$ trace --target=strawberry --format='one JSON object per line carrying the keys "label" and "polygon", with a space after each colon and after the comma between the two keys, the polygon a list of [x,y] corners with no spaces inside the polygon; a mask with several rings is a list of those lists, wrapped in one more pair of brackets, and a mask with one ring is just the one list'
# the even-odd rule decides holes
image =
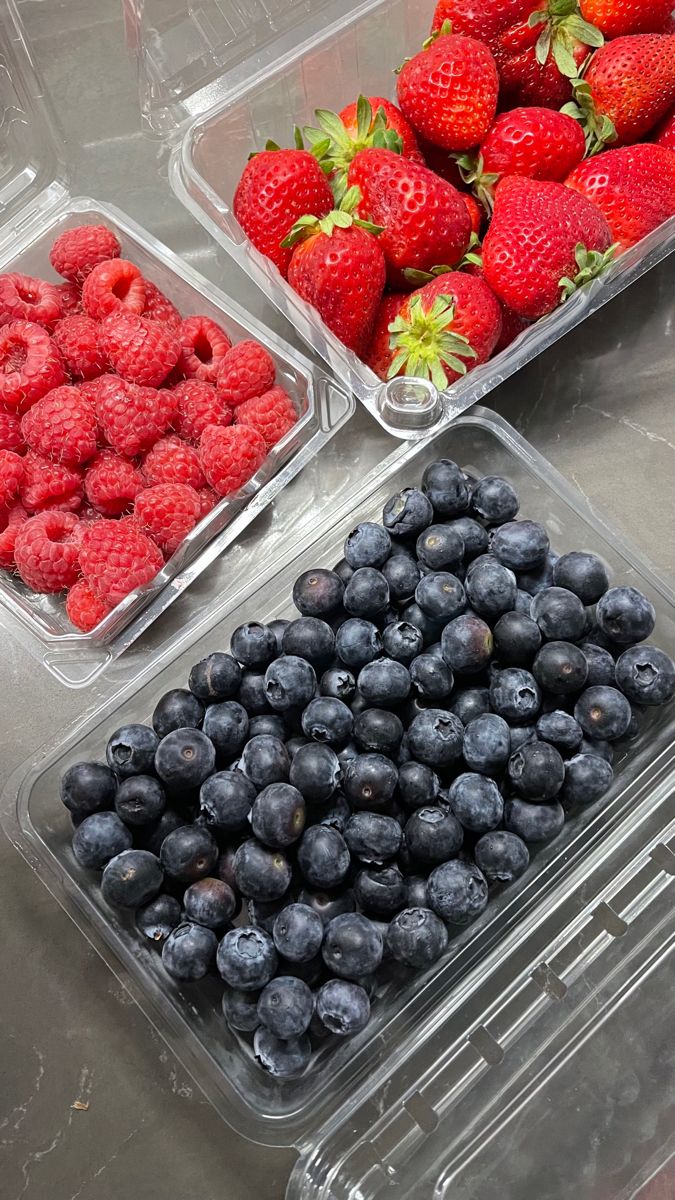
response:
{"label": "strawberry", "polygon": [[639,142],[666,115],[675,101],[675,34],[644,34],[617,38],[594,54],[584,78],[574,82],[575,99],[562,110],[581,121],[587,134],[588,153],[597,153],[607,142],[617,146]]}
{"label": "strawberry", "polygon": [[333,207],[333,197],[325,175],[315,157],[304,149],[281,149],[269,142],[265,150],[252,156],[244,169],[236,189],[233,202],[234,214],[245,233],[256,248],[270,259],[285,277],[291,258],[291,249],[281,245],[296,221],[308,213],[318,218],[327,215]]}
{"label": "strawberry", "polygon": [[389,327],[401,310],[403,306],[409,298],[409,294],[404,292],[393,292],[384,295],[378,309],[370,344],[364,359],[366,363],[380,379],[386,379],[388,370],[392,360],[390,342],[391,338]]}
{"label": "strawberry", "polygon": [[486,281],[500,299],[522,317],[532,321],[550,312],[573,291],[601,273],[609,265],[614,252],[610,228],[600,210],[592,201],[557,182],[537,181],[511,175],[502,180],[497,187],[492,221],[483,243],[483,267]]}
{"label": "strawberry", "polygon": [[468,150],[482,140],[490,126],[496,111],[499,87],[499,79],[494,58],[485,44],[475,39],[456,36],[448,32],[449,26],[443,25],[425,44],[423,50],[405,63],[398,74],[397,92],[400,106],[405,116],[416,131],[433,144],[452,151]]}
{"label": "strawberry", "polygon": [[369,149],[358,152],[349,169],[348,180],[350,188],[359,188],[358,215],[383,229],[379,242],[387,263],[389,283],[396,287],[406,287],[406,269],[428,270],[437,263],[457,263],[467,248],[471,232],[471,220],[466,204],[458,191],[427,168],[405,159],[400,155],[384,149]]}
{"label": "strawberry", "polygon": [[593,201],[605,216],[614,240],[622,250],[633,245],[663,222],[675,214],[675,151],[651,144],[637,144],[609,151],[587,160],[575,168],[566,181],[567,185]]}
{"label": "strawberry", "polygon": [[456,161],[456,156],[450,152],[422,138],[418,138],[425,165],[435,173],[458,189],[462,189],[464,185],[460,171]]}
{"label": "strawberry", "polygon": [[386,263],[377,236],[379,228],[353,215],[360,198],[358,189],[349,189],[339,209],[320,219],[308,215],[299,220],[284,242],[293,250],[287,280],[300,296],[316,308],[330,330],[350,349],[362,357],[367,349],[386,280]]}
{"label": "strawberry", "polygon": [[634,34],[664,32],[667,28],[673,6],[673,0],[580,0],[580,9],[583,17],[601,30],[605,37],[609,39]]}
{"label": "strawberry", "polygon": [[653,132],[651,140],[656,144],[675,151],[675,109],[674,107],[659,124]]}
{"label": "strawberry", "polygon": [[338,114],[325,110],[316,110],[317,128],[305,127],[302,134],[326,170],[330,169],[334,189],[338,195],[343,194],[347,184],[347,172],[354,157],[362,150],[374,147],[385,148],[423,165],[424,161],[418,145],[414,130],[397,107],[385,98],[360,96],[357,102],[347,106]]}

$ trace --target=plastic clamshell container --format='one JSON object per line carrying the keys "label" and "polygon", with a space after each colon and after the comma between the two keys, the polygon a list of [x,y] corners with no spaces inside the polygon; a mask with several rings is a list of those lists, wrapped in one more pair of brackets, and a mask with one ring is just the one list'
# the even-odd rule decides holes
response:
{"label": "plastic clamshell container", "polygon": [[[368,1029],[350,1041],[328,1040],[301,1079],[277,1083],[258,1069],[249,1047],[226,1029],[220,1011],[220,989],[214,981],[182,987],[165,976],[160,960],[134,930],[133,920],[103,904],[96,877],[79,869],[70,851],[71,823],[56,799],[60,774],[74,761],[101,757],[110,732],[128,721],[147,720],[160,693],[185,684],[191,664],[215,648],[227,648],[232,630],[247,618],[265,621],[291,614],[290,591],[299,572],[339,560],[344,537],[359,519],[378,519],[387,497],[419,479],[429,461],[449,456],[477,475],[494,472],[510,478],[521,495],[521,513],[543,521],[558,552],[581,547],[602,555],[615,582],[641,586],[657,608],[656,643],[675,654],[675,593],[587,507],[580,495],[503,420],[479,406],[423,444],[401,446],[366,478],[354,497],[294,550],[229,612],[223,603],[197,637],[189,631],[130,687],[14,774],[5,788],[1,817],[10,839],[122,981],[224,1119],[244,1135],[263,1144],[297,1146],[301,1154],[287,1196],[304,1200],[405,1196],[494,1200],[505,1194],[522,1195],[515,1184],[525,1166],[507,1153],[511,1137],[527,1145],[545,1078],[547,1105],[564,1105],[568,1062],[585,1072],[587,1041],[596,1047],[592,1065],[609,1069],[599,1045],[605,1023],[631,998],[638,981],[672,970],[675,880],[675,707],[652,711],[637,739],[617,753],[615,784],[604,806],[595,805],[567,824],[560,837],[539,851],[518,884],[495,897],[482,917],[452,940],[446,957],[426,974],[383,981]],[[670,1043],[668,1012],[659,1012],[648,985],[640,1037]],[[662,1098],[645,1084],[638,1101],[651,1112],[653,1137],[646,1149],[659,1166],[664,1160],[654,1130],[663,1128]],[[647,1060],[631,1048],[631,1070],[651,1074],[660,1048]],[[581,1180],[578,1193],[583,1200],[603,1195]],[[602,1187],[605,1165],[599,1156],[593,1184]],[[495,1176],[492,1145],[500,1156]],[[565,1191],[540,1193],[559,1200]]]}
{"label": "plastic clamshell container", "polygon": [[35,594],[7,572],[0,572],[0,604],[30,635],[28,647],[58,679],[71,686],[86,686],[157,618],[278,494],[354,411],[354,402],[344,389],[193,269],[118,209],[90,198],[70,196],[59,165],[49,118],[11,0],[0,3],[0,26],[7,34],[0,56],[0,102],[4,110],[4,141],[0,158],[0,202],[3,208],[0,229],[0,269],[57,279],[47,258],[53,241],[64,230],[82,224],[105,224],[119,236],[123,255],[134,261],[148,278],[165,292],[184,315],[207,314],[222,326],[234,342],[252,337],[267,346],[277,365],[277,380],[292,396],[298,415],[297,425],[270,451],[259,471],[240,489],[220,502],[185,539],[154,580],[127,596],[90,634],[78,633],[67,619],[63,598]]}
{"label": "plastic clamshell container", "polygon": [[129,0],[127,7],[129,39],[138,56],[142,108],[150,126],[176,141],[170,176],[178,198],[275,303],[303,337],[392,435],[412,439],[425,437],[432,428],[466,410],[665,257],[675,248],[675,217],[619,258],[610,271],[577,293],[560,308],[522,333],[513,344],[440,394],[429,382],[396,379],[384,384],[329,331],[311,306],[300,298],[269,261],[252,247],[232,213],[231,200],[250,150],[262,148],[268,139],[289,146],[294,126],[313,125],[315,108],[339,110],[362,94],[395,98],[395,67],[419,49],[430,27],[436,0],[207,0],[197,7],[175,0]]}

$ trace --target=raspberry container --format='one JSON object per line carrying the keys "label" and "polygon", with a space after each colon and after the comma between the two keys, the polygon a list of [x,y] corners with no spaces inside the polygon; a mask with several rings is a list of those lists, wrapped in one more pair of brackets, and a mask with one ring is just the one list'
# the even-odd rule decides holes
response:
{"label": "raspberry container", "polygon": [[[448,455],[476,474],[499,473],[511,479],[521,494],[522,513],[544,521],[556,549],[586,548],[603,556],[615,582],[638,585],[657,607],[656,642],[675,654],[675,592],[589,508],[577,492],[502,419],[478,406],[423,443],[400,445],[360,486],[356,495],[259,579],[232,612],[222,597],[201,630],[188,629],[126,689],[15,773],[5,788],[1,816],[9,838],[130,992],[224,1120],[254,1142],[297,1147],[299,1159],[288,1186],[288,1200],[385,1200],[389,1197],[485,1200],[528,1195],[541,1136],[548,1138],[547,1180],[537,1180],[537,1194],[549,1200],[576,1193],[583,1200],[636,1197],[643,1182],[663,1168],[673,1148],[665,1091],[672,1083],[672,978],[675,941],[675,709],[654,710],[639,737],[621,753],[613,789],[604,808],[593,806],[536,856],[516,886],[503,892],[476,923],[460,933],[439,965],[408,983],[383,983],[369,1027],[356,1040],[326,1042],[303,1078],[276,1083],[256,1067],[249,1046],[226,1030],[214,981],[182,987],[171,981],[128,919],[103,904],[96,880],[77,867],[70,850],[70,822],[56,800],[59,777],[68,764],[102,754],[109,732],[126,721],[147,720],[160,693],[185,683],[191,665],[210,650],[227,646],[232,630],[245,619],[269,620],[291,614],[290,589],[299,572],[339,560],[344,537],[358,519],[377,519],[389,494],[419,479],[426,463]],[[595,1139],[596,1156],[574,1155],[575,1140]],[[623,1040],[630,1043],[630,1072],[620,1060]]]}
{"label": "raspberry container", "polygon": [[181,201],[266,293],[312,347],[394,437],[424,438],[429,430],[463,412],[642,275],[675,248],[675,217],[622,256],[607,274],[525,332],[511,346],[440,394],[430,383],[394,380],[384,384],[331,334],[312,307],[299,298],[271,264],[251,246],[231,211],[231,199],[250,150],[262,148],[269,138],[281,145],[291,144],[293,126],[313,125],[315,108],[339,110],[361,93],[395,98],[395,67],[419,49],[430,27],[436,0],[209,0],[194,6],[178,0],[126,0],[127,34],[138,60],[142,111],[149,126],[174,144],[170,182]]}
{"label": "raspberry container", "polygon": [[121,240],[123,255],[133,260],[145,275],[169,295],[184,314],[203,313],[220,323],[235,342],[251,336],[265,344],[276,361],[278,380],[294,399],[299,422],[273,449],[256,475],[240,490],[222,501],[191,533],[153,581],[125,598],[90,635],[76,632],[66,617],[63,599],[33,594],[6,572],[0,572],[0,607],[19,637],[60,681],[74,687],[87,685],[143,632],[242,532],[318,452],[355,409],[347,391],[256,320],[118,209],[87,197],[71,197],[57,148],[58,142],[12,0],[0,3],[0,27],[5,35],[0,53],[0,98],[5,115],[3,152],[0,158],[0,200],[3,210],[0,228],[0,269],[57,279],[47,260],[50,246],[61,231],[82,224],[106,224]]}

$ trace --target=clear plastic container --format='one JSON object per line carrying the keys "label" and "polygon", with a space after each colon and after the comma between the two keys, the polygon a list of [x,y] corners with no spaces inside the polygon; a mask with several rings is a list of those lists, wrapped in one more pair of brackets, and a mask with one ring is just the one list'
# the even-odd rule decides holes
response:
{"label": "clear plastic container", "polygon": [[128,38],[137,55],[142,108],[148,124],[175,143],[170,179],[179,198],[284,313],[306,341],[394,436],[423,439],[432,427],[462,413],[675,249],[675,217],[668,221],[628,252],[602,277],[518,337],[511,346],[440,394],[432,385],[394,380],[384,384],[328,330],[312,307],[298,297],[272,264],[251,246],[231,211],[231,199],[250,150],[262,148],[268,138],[289,146],[294,125],[313,124],[316,107],[338,110],[361,94],[395,97],[394,68],[419,48],[430,27],[435,0],[210,0],[191,6],[182,0],[127,0]]}
{"label": "clear plastic container", "polygon": [[[197,635],[189,630],[138,681],[41,752],[7,781],[1,813],[8,836],[125,985],[224,1119],[248,1138],[268,1145],[296,1145],[302,1155],[289,1185],[288,1197],[325,1200],[403,1196],[491,1200],[492,1196],[525,1194],[514,1186],[524,1168],[517,1156],[510,1162],[511,1139],[524,1146],[532,1134],[531,1124],[542,1105],[567,1108],[570,1071],[610,1070],[601,1049],[606,1022],[621,1021],[620,1004],[632,1015],[637,981],[666,976],[675,928],[672,912],[675,874],[675,709],[654,710],[638,738],[618,756],[616,782],[604,808],[596,805],[565,827],[561,836],[539,852],[517,886],[506,890],[453,942],[441,965],[407,982],[394,977],[381,986],[371,1023],[361,1036],[341,1045],[338,1039],[324,1044],[311,1068],[300,1080],[275,1083],[255,1066],[249,1047],[225,1029],[215,982],[182,987],[168,979],[157,956],[145,947],[130,921],[101,902],[97,880],[78,868],[71,853],[68,816],[55,800],[60,774],[72,762],[101,755],[111,730],[123,723],[147,719],[159,695],[169,687],[184,686],[192,662],[215,648],[226,648],[232,630],[245,618],[265,621],[291,614],[290,593],[295,576],[313,566],[332,565],[356,519],[378,519],[385,499],[394,491],[419,479],[425,465],[440,455],[454,458],[475,474],[498,473],[511,478],[522,497],[522,512],[545,522],[555,548],[585,548],[600,553],[616,582],[641,586],[657,607],[656,642],[675,654],[675,593],[505,421],[479,406],[425,443],[401,446],[366,479],[349,504],[344,505],[250,590],[232,612],[225,603],[215,609]],[[654,1135],[648,1153],[658,1166],[665,1160],[656,1137],[662,1096],[646,1086],[655,1069],[653,1051],[630,1066],[645,1081],[640,1100]],[[648,982],[640,1046],[668,1039],[668,1013],[651,1002]],[[611,1193],[578,1184],[581,1200]],[[545,1200],[559,1200],[565,1190],[539,1192]],[[602,1160],[592,1187],[603,1188]]]}
{"label": "clear plastic container", "polygon": [[104,223],[120,237],[123,255],[133,260],[147,277],[168,294],[183,314],[204,313],[220,323],[235,342],[252,336],[267,346],[276,361],[278,381],[288,390],[296,405],[299,421],[267,457],[261,468],[241,490],[222,501],[191,533],[153,581],[125,598],[90,634],[78,633],[67,620],[63,598],[35,594],[6,572],[0,572],[0,605],[30,636],[28,642],[34,654],[63,682],[74,687],[89,684],[112,660],[128,647],[148,626],[225,549],[319,450],[355,409],[353,400],[340,386],[186,264],[118,209],[86,197],[70,198],[58,157],[50,117],[10,0],[0,5],[0,21],[7,36],[0,61],[0,97],[6,116],[0,162],[0,202],[3,207],[0,229],[0,269],[57,279],[47,260],[50,246],[62,230],[81,224]]}

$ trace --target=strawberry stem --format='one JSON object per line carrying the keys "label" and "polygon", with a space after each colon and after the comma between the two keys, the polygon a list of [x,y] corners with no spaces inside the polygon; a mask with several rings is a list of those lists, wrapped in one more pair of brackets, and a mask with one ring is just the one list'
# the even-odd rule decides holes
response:
{"label": "strawberry stem", "polygon": [[618,248],[618,244],[614,244],[605,252],[589,250],[580,242],[575,249],[575,259],[577,267],[577,273],[572,277],[564,276],[559,283],[561,290],[561,302],[563,302],[583,286],[604,273],[613,262]]}
{"label": "strawberry stem", "polygon": [[330,110],[316,109],[317,127],[306,126],[302,133],[326,174],[332,175],[332,185],[337,202],[341,199],[347,184],[349,166],[356,155],[362,150],[369,148],[384,148],[400,154],[404,145],[399,134],[388,126],[384,109],[380,106],[375,114],[367,97],[360,95],[357,102],[356,120],[356,136],[352,136],[339,116]]}
{"label": "strawberry stem", "polygon": [[473,193],[485,209],[490,218],[494,207],[494,193],[496,185],[500,178],[498,173],[485,172],[482,154],[474,155],[467,153],[454,156],[464,183],[471,188]]}
{"label": "strawberry stem", "polygon": [[551,54],[561,74],[573,80],[578,74],[578,68],[574,55],[579,43],[596,49],[604,44],[604,37],[600,30],[585,20],[580,14],[578,0],[548,0],[547,4],[530,15],[528,22],[530,28],[542,27],[535,46],[536,59],[541,66],[545,65]]}
{"label": "strawberry stem", "polygon": [[331,237],[336,228],[345,229],[356,226],[376,236],[383,232],[384,228],[354,215],[361,200],[361,193],[359,187],[352,187],[346,191],[339,205],[328,214],[320,218],[310,214],[299,218],[281,243],[282,248],[291,248],[319,232]]}
{"label": "strawberry stem", "polygon": [[400,313],[389,326],[390,348],[396,352],[388,372],[388,378],[393,378],[402,372],[407,375],[429,380],[441,391],[448,387],[448,368],[461,376],[467,372],[467,364],[462,359],[473,359],[477,357],[467,338],[453,330],[455,314],[455,304],[452,296],[442,295],[437,296],[428,310],[424,308],[420,294],[411,299],[407,318]]}
{"label": "strawberry stem", "polygon": [[597,110],[589,84],[583,78],[576,78],[571,81],[575,99],[562,107],[561,112],[572,117],[581,124],[586,136],[586,157],[590,157],[603,151],[607,145],[617,140],[616,128],[610,118]]}

